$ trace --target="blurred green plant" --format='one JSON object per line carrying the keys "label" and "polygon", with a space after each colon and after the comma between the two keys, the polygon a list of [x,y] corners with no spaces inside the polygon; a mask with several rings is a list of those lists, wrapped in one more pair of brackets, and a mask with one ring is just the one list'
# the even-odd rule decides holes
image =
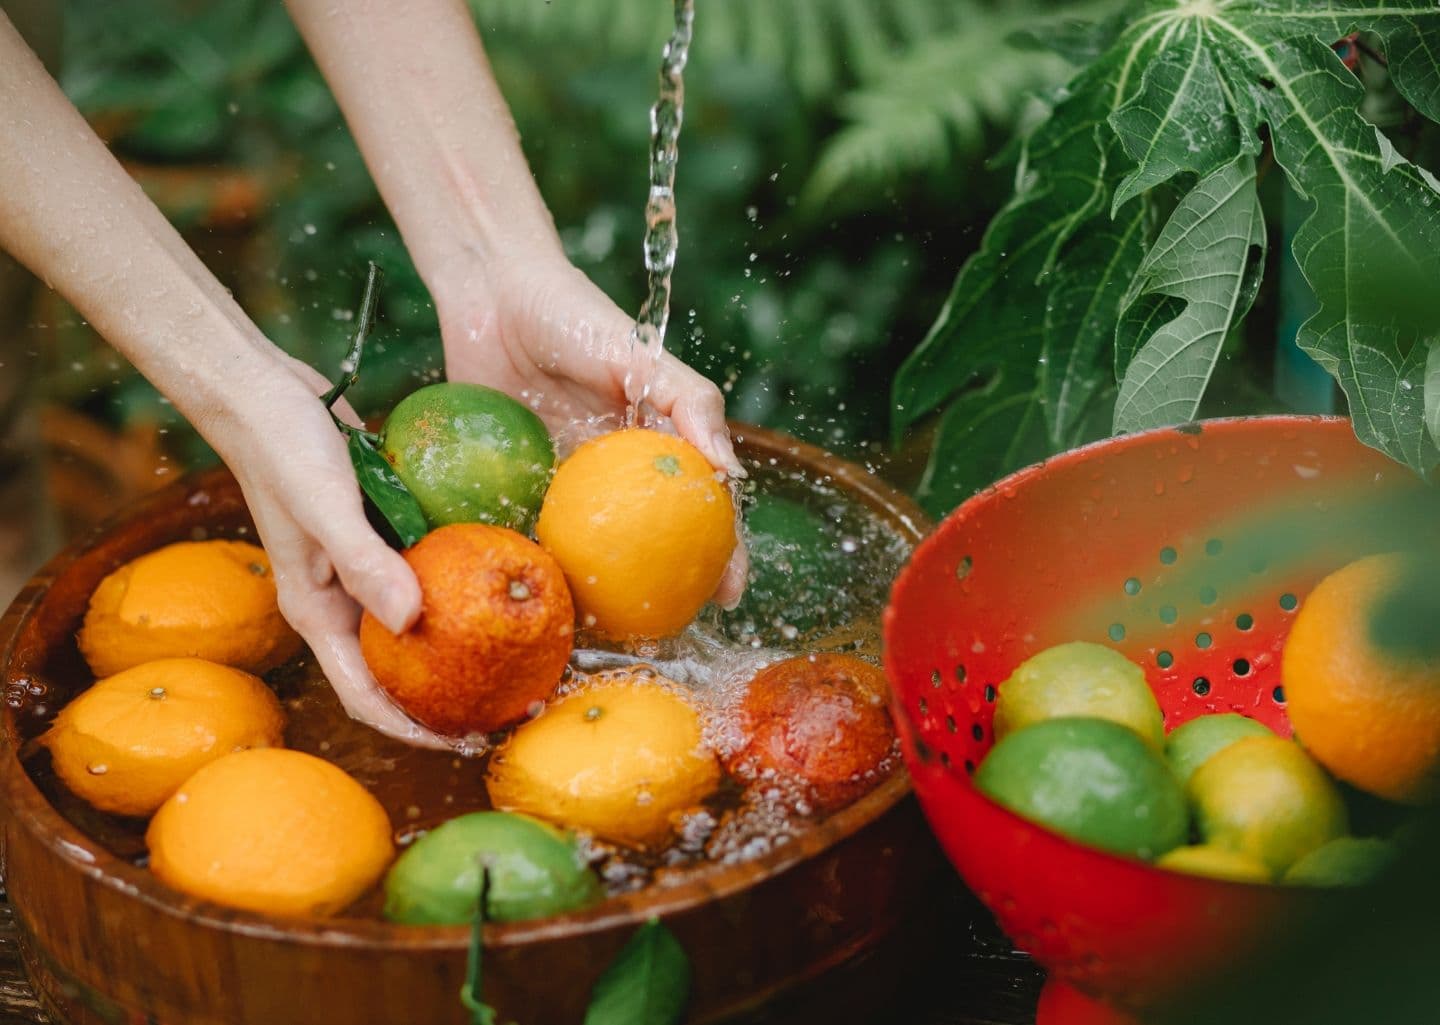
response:
{"label": "blurred green plant", "polygon": [[[883,437],[888,411],[885,382],[938,303],[973,226],[997,200],[1001,183],[980,158],[1008,140],[1031,95],[1060,81],[1065,64],[1053,54],[1006,41],[1014,28],[1056,20],[1068,5],[964,0],[727,0],[701,5],[687,83],[689,100],[679,173],[680,235],[671,345],[731,393],[731,412],[853,453]],[[278,0],[128,0],[73,0],[69,9],[64,86],[127,160],[194,170],[225,166],[249,170],[262,199],[249,239],[218,234],[205,223],[206,205],[155,192],[180,227],[224,252],[224,271],[244,304],[277,343],[318,368],[334,366],[343,354],[367,259],[387,271],[381,314],[353,400],[364,413],[377,413],[440,372],[439,333],[433,309],[331,98]],[[669,11],[662,0],[567,0],[565,4],[471,0],[497,73],[570,256],[627,310],[637,308],[643,281],[640,259],[648,108]],[[144,382],[107,372],[86,376],[61,367],[54,387],[116,416],[176,420]]]}

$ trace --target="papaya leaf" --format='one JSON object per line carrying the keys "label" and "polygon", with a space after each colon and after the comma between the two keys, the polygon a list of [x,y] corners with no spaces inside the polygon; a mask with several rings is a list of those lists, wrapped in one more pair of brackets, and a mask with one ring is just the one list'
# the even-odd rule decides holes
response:
{"label": "papaya leaf", "polygon": [[652,918],[641,926],[597,982],[584,1019],[584,1025],[674,1025],[681,1019],[689,994],[691,972],[688,958],[673,934],[657,919]]}
{"label": "papaya leaf", "polygon": [[358,430],[348,429],[347,447],[363,493],[394,531],[403,547],[410,547],[424,537],[429,528],[420,506],[385,458],[375,447],[372,436]]}
{"label": "papaya leaf", "polygon": [[[1116,335],[1116,366],[1122,380],[1114,414],[1114,430],[1122,432],[1193,421],[1229,330],[1245,315],[1257,292],[1266,236],[1256,185],[1253,160],[1245,155],[1204,179],[1180,202],[1140,267],[1127,294]],[[1137,300],[1154,294],[1185,303],[1173,319],[1156,326],[1137,309]]]}
{"label": "papaya leaf", "polygon": [[1039,373],[1039,384],[1049,440],[1052,448],[1066,447],[1098,391],[1114,380],[1108,360],[1103,358],[1110,348],[1114,332],[1114,316],[1141,263],[1145,251],[1147,212],[1142,202],[1131,205],[1111,223],[1100,222],[1096,231],[1077,243],[1057,275],[1057,283],[1046,305]]}
{"label": "papaya leaf", "polygon": [[1432,341],[1428,348],[1424,388],[1424,398],[1427,424],[1432,440],[1440,445],[1440,341]]}
{"label": "papaya leaf", "polygon": [[[1082,437],[1111,374],[1098,366],[1114,343],[1115,428],[1124,430],[1190,418],[1198,408],[1223,343],[1246,314],[1259,284],[1264,235],[1253,179],[1253,160],[1267,141],[1276,163],[1310,210],[1294,238],[1294,255],[1319,309],[1300,329],[1299,345],[1340,381],[1359,438],[1423,474],[1440,462],[1440,358],[1431,355],[1440,322],[1440,293],[1432,279],[1440,238],[1440,182],[1401,155],[1360,112],[1363,88],[1331,46],[1356,30],[1380,39],[1396,88],[1423,118],[1440,119],[1440,4],[1425,0],[1150,0],[1129,16],[1117,38],[1100,30],[1089,38],[1114,41],[1053,96],[1047,115],[1025,137],[1013,197],[994,218],[929,332],[898,373],[892,394],[896,437],[921,418],[944,409],[924,487],[931,508],[970,493],[979,466],[1003,474],[1029,449],[989,425],[1027,425],[1023,402],[1043,407],[1045,447],[1054,452]],[[1137,210],[1172,188],[1189,190],[1162,232],[1153,238]],[[983,395],[1002,407],[994,414],[976,407]]]}
{"label": "papaya leaf", "polygon": [[1045,425],[1037,403],[1033,380],[1013,386],[1003,373],[952,403],[940,420],[934,451],[940,458],[932,460],[917,490],[917,499],[926,510],[937,517],[962,502],[1011,469],[1040,457],[1045,453]]}

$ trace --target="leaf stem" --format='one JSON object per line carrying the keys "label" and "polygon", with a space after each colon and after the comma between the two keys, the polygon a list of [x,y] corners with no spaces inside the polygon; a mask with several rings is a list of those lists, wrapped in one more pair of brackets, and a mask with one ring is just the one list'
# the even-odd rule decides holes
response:
{"label": "leaf stem", "polygon": [[358,378],[363,349],[373,325],[378,304],[378,286],[384,272],[371,260],[368,265],[368,275],[361,303],[356,331],[349,350],[341,365],[340,375],[333,386],[322,398],[327,409],[331,409],[344,393]]}

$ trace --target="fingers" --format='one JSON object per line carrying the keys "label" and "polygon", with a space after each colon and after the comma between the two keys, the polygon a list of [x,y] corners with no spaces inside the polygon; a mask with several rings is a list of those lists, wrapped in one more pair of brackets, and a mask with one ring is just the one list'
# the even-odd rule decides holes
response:
{"label": "fingers", "polygon": [[345,590],[392,633],[401,633],[415,623],[421,613],[422,597],[418,581],[404,558],[382,541],[365,520],[361,507],[348,508],[352,503],[344,502],[335,512],[335,516],[316,531],[316,538],[333,566]]}
{"label": "fingers", "polygon": [[738,606],[748,580],[749,566],[748,552],[743,542],[736,544],[735,549],[718,585],[713,600],[722,608],[728,611],[732,610]]}
{"label": "fingers", "polygon": [[744,477],[745,472],[734,451],[726,420],[723,395],[714,384],[672,355],[666,353],[657,365],[649,399],[659,413],[670,418],[679,434],[701,451],[715,468],[733,477]]}
{"label": "fingers", "polygon": [[292,596],[282,604],[287,617],[306,641],[345,710],[350,717],[393,738],[418,746],[445,750],[451,745],[413,721],[397,708],[377,685],[364,660],[357,638],[359,610],[343,591],[333,585]]}

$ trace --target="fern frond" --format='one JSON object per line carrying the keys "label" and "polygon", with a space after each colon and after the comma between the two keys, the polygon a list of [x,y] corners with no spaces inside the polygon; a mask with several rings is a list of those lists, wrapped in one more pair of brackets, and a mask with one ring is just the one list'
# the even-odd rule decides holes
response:
{"label": "fern frond", "polygon": [[1042,50],[1011,45],[1010,36],[1044,16],[1031,4],[1008,4],[997,10],[967,3],[955,5],[964,13],[964,26],[893,57],[861,86],[837,98],[836,113],[848,124],[833,135],[821,153],[804,192],[804,201],[814,209],[850,187],[884,185],[905,176],[947,167],[958,157],[976,157],[984,147],[987,129],[1013,126],[1028,99],[1057,85],[1074,70],[1059,56]]}
{"label": "fern frond", "polygon": [[[694,59],[739,57],[783,68],[802,95],[815,101],[870,75],[880,73],[894,56],[924,42],[936,33],[956,30],[967,4],[949,0],[889,0],[883,4],[870,0],[703,0],[697,9]],[[656,54],[674,20],[669,5],[662,0],[566,0],[549,4],[534,0],[469,0],[481,29],[487,34],[547,45],[581,43],[618,58]]]}

